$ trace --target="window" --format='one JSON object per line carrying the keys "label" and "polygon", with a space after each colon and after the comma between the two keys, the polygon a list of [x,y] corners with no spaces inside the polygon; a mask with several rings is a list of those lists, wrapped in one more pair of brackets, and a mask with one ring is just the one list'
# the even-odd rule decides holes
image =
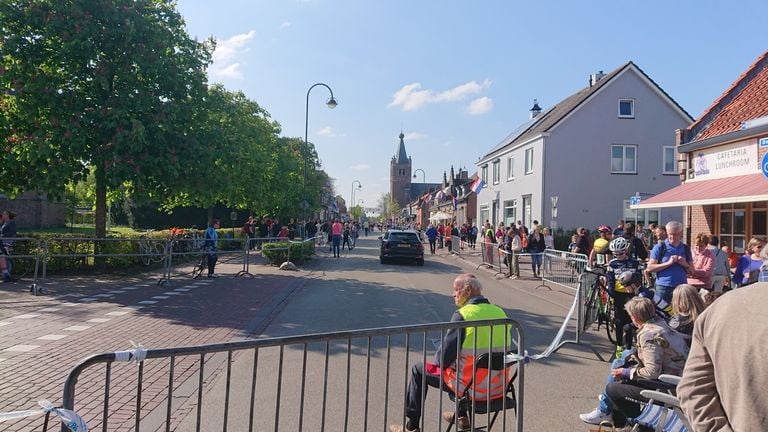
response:
{"label": "window", "polygon": [[488,179],[488,167],[487,165],[483,165],[481,169],[481,175],[482,181],[486,183],[487,185]]}
{"label": "window", "polygon": [[620,99],[618,102],[618,118],[635,118],[634,111],[634,99]]}
{"label": "window", "polygon": [[489,220],[489,205],[487,204],[483,204],[479,206],[479,217],[478,226],[479,226]]}
{"label": "window", "polygon": [[533,153],[534,149],[532,148],[528,148],[525,152],[525,174],[531,174],[533,171]]}
{"label": "window", "polygon": [[739,204],[726,204],[720,206],[720,241],[721,245],[730,245],[732,252],[740,254],[744,252],[746,232],[746,206],[743,202]]}
{"label": "window", "polygon": [[675,151],[675,147],[671,146],[663,146],[663,174],[677,174],[676,169],[676,162],[675,157],[676,153]]}
{"label": "window", "polygon": [[612,145],[611,156],[611,173],[628,174],[637,174],[636,159],[636,154],[637,148],[633,145]]}
{"label": "window", "polygon": [[516,200],[509,200],[504,202],[504,216],[503,221],[507,227],[513,225],[517,219],[516,208]]}
{"label": "window", "polygon": [[508,159],[507,180],[510,181],[514,180],[514,165],[515,157],[511,155]]}
{"label": "window", "polygon": [[493,162],[493,184],[498,184],[500,181],[500,160],[497,160]]}
{"label": "window", "polygon": [[523,196],[522,200],[523,210],[523,217],[522,221],[525,226],[531,226],[532,216],[532,199],[531,195],[526,195],[528,196]]}
{"label": "window", "polygon": [[660,217],[661,209],[641,209],[635,210],[630,208],[630,200],[623,200],[623,220],[628,221],[642,223],[647,227],[649,224],[654,223],[659,224],[661,219]]}

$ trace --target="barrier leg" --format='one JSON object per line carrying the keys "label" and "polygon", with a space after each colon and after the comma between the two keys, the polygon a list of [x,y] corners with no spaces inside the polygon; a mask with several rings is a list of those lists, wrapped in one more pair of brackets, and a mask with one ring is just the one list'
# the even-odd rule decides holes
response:
{"label": "barrier leg", "polygon": [[[577,319],[576,340],[568,340],[562,341],[553,349],[553,353],[558,351],[559,349],[568,344],[581,345],[582,322],[583,314],[582,285],[584,281],[583,274],[580,277],[580,282],[576,294],[575,300],[577,307],[576,306]],[[591,344],[588,348],[594,353],[598,360],[604,362],[611,361],[605,359]]]}
{"label": "barrier leg", "polygon": [[159,280],[157,281],[157,285],[163,286],[166,285],[170,285],[170,276],[172,260],[173,239],[166,242],[164,253],[164,259],[163,274]]}
{"label": "barrier leg", "polygon": [[251,245],[252,239],[249,239],[246,243],[243,254],[243,265],[242,269],[233,277],[238,278],[243,276],[247,276],[251,278],[256,277],[249,272],[249,264]]}

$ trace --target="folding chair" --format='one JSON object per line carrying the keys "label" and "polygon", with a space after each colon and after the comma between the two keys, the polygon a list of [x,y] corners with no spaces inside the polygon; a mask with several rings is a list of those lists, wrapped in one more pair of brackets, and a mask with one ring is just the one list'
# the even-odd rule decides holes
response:
{"label": "folding chair", "polygon": [[[692,432],[692,429],[685,415],[681,410],[679,401],[674,393],[681,377],[670,375],[661,375],[656,383],[657,385],[657,390],[642,390],[641,395],[649,400],[649,402],[639,416],[631,421],[636,424],[632,431],[638,430],[638,425],[653,428],[655,432]],[[648,384],[646,379],[644,386]]]}
{"label": "folding chair", "polygon": [[[477,414],[484,414],[493,413],[491,420],[487,427],[486,432],[491,430],[500,412],[506,409],[512,409],[516,411],[516,397],[514,385],[513,383],[517,376],[517,370],[507,378],[507,383],[502,396],[496,398],[489,401],[485,400],[472,400],[473,393],[474,377],[470,380],[457,402],[457,397],[454,393],[449,393],[450,398],[454,403],[458,405],[458,412],[466,412],[471,422],[475,418]],[[481,354],[476,357],[475,366],[475,372],[484,369],[489,369],[495,371],[502,371],[511,366],[517,363],[517,361],[507,361],[506,357],[506,353],[499,352]],[[446,432],[451,432],[459,413],[454,413],[453,419],[449,422]]]}

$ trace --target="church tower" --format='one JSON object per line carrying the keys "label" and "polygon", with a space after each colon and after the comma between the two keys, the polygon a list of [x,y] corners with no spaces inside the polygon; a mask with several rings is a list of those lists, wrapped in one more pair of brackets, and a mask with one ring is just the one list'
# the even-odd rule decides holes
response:
{"label": "church tower", "polygon": [[399,147],[395,156],[391,159],[390,168],[390,195],[393,201],[398,203],[401,208],[405,206],[411,199],[410,193],[411,189],[412,161],[407,155],[404,142],[404,135],[401,130],[399,137]]}

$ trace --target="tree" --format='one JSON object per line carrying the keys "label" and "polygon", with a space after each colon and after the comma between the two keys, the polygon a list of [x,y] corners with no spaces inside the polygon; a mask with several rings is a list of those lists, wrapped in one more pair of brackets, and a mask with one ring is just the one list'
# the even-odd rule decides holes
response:
{"label": "tree", "polygon": [[0,136],[4,149],[0,160],[5,172],[2,188],[12,195],[27,189],[43,190],[54,196],[62,195],[65,182],[83,180],[92,169],[95,177],[96,237],[105,237],[107,191],[126,185],[141,194],[160,199],[174,192],[166,186],[177,180],[190,177],[189,167],[205,152],[206,144],[195,140],[192,133],[198,102],[205,94],[205,69],[210,62],[213,41],[198,43],[186,34],[183,21],[172,0],[15,0],[0,2],[0,89],[10,90],[3,93],[4,120],[0,122]]}
{"label": "tree", "polygon": [[356,205],[350,209],[350,217],[354,220],[358,220],[363,216],[364,212],[361,206],[360,205]]}
{"label": "tree", "polygon": [[398,203],[392,200],[390,193],[384,193],[379,199],[379,205],[382,210],[381,214],[382,218],[389,219],[396,219],[400,217],[402,210]]}

